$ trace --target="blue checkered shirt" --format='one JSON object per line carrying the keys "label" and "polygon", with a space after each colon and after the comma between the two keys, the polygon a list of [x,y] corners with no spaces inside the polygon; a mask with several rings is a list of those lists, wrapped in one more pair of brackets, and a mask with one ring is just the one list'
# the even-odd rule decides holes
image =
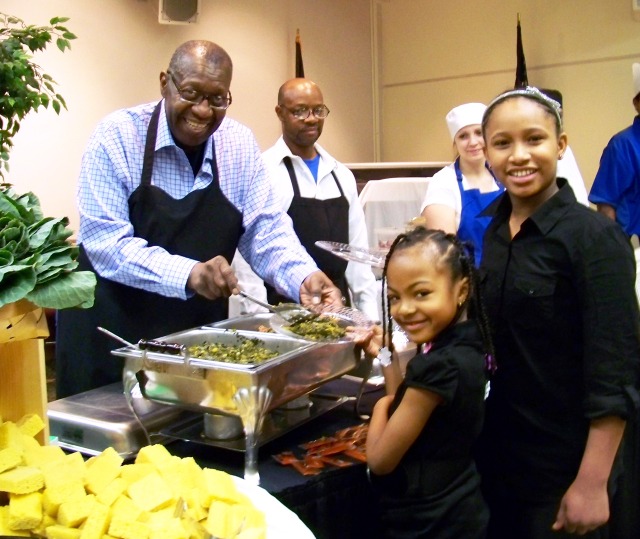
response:
{"label": "blue checkered shirt", "polygon": [[[193,267],[198,261],[169,253],[161,247],[149,247],[145,239],[133,236],[133,227],[129,219],[128,199],[140,184],[147,128],[156,103],[151,103],[117,111],[102,120],[91,137],[83,157],[78,189],[78,203],[80,218],[78,240],[84,247],[96,271],[104,278],[169,297],[186,298],[192,294],[186,287],[188,277]],[[255,137],[248,128],[227,117],[213,135],[215,144],[220,186],[223,193],[241,213],[244,230],[237,248],[258,274],[288,296],[298,299],[301,282],[318,268],[299,242],[287,214],[283,212],[272,190]],[[177,200],[191,192],[209,185],[213,178],[211,166],[211,142],[207,141],[203,164],[195,178],[185,153],[175,144],[167,123],[163,105],[159,118],[152,183]],[[203,234],[217,234],[217,230],[202,230]]]}

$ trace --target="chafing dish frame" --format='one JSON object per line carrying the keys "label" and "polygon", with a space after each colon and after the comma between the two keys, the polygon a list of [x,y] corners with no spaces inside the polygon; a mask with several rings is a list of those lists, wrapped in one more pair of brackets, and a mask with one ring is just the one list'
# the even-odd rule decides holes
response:
{"label": "chafing dish frame", "polygon": [[260,339],[266,348],[280,351],[279,355],[260,364],[252,365],[229,363],[206,359],[191,358],[187,352],[180,356],[140,349],[136,346],[125,346],[111,352],[126,359],[123,374],[124,392],[130,394],[137,383],[145,398],[199,412],[240,416],[245,434],[245,479],[254,484],[260,484],[257,464],[258,438],[264,417],[268,412],[310,392],[327,382],[352,371],[361,360],[353,342],[312,342],[278,334],[211,326],[193,328],[155,339],[189,346],[206,342],[237,343],[239,338]]}

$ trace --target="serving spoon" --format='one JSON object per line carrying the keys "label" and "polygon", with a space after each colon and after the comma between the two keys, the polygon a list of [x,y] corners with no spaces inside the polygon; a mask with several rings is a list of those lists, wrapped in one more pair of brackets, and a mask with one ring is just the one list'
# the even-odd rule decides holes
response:
{"label": "serving spoon", "polygon": [[278,315],[286,321],[292,323],[307,319],[315,318],[319,315],[315,313],[299,304],[291,303],[282,303],[276,306],[270,304],[252,296],[240,290],[240,295]]}

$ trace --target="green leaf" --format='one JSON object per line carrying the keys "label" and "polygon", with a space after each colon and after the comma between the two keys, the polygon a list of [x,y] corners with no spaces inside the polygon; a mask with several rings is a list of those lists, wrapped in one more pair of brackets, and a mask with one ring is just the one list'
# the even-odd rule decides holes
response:
{"label": "green leaf", "polygon": [[52,101],[52,106],[56,113],[59,114],[61,109],[60,102],[55,100]]}
{"label": "green leaf", "polygon": [[28,300],[43,308],[62,309],[75,307],[88,308],[93,306],[96,281],[95,273],[88,271],[64,273],[57,279],[49,282],[44,285],[35,287],[27,296]]}
{"label": "green leaf", "polygon": [[0,268],[0,307],[24,298],[33,290],[36,284],[36,277],[35,272],[32,267],[15,265],[4,268]]}

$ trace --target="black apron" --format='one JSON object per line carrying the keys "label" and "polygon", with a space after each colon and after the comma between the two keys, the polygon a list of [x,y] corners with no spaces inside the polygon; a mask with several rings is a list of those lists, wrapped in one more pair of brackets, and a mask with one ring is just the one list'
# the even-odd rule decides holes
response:
{"label": "black apron", "polygon": [[[90,309],[69,309],[59,311],[56,341],[56,375],[57,399],[122,380],[123,359],[112,355],[110,351],[122,345],[98,331],[96,326],[102,326],[131,342],[159,337],[178,331],[225,319],[228,315],[228,299],[210,301],[198,295],[185,300],[163,296],[102,278],[98,274],[94,306]],[[134,236],[146,239],[149,246],[159,246],[171,253],[204,262],[220,254],[231,261],[243,230],[241,213],[231,203],[220,190],[214,143],[212,137],[212,182],[208,186],[190,193],[182,199],[175,199],[159,188],[151,184],[158,120],[162,107],[160,102],[154,111],[147,132],[141,183],[128,200],[130,219],[134,229]],[[80,245],[79,269],[94,270],[84,250]]]}
{"label": "black apron", "polygon": [[[332,199],[320,200],[313,198],[301,197],[296,175],[290,157],[286,156],[283,160],[288,172],[292,184],[294,195],[287,213],[292,219],[294,229],[301,243],[319,267],[341,291],[348,305],[349,295],[345,273],[348,263],[332,254],[316,246],[315,241],[330,241],[342,243],[349,243],[349,204],[334,172],[331,173],[340,192],[340,196]],[[268,300],[272,305],[295,301],[278,293],[272,286],[265,282]]]}

